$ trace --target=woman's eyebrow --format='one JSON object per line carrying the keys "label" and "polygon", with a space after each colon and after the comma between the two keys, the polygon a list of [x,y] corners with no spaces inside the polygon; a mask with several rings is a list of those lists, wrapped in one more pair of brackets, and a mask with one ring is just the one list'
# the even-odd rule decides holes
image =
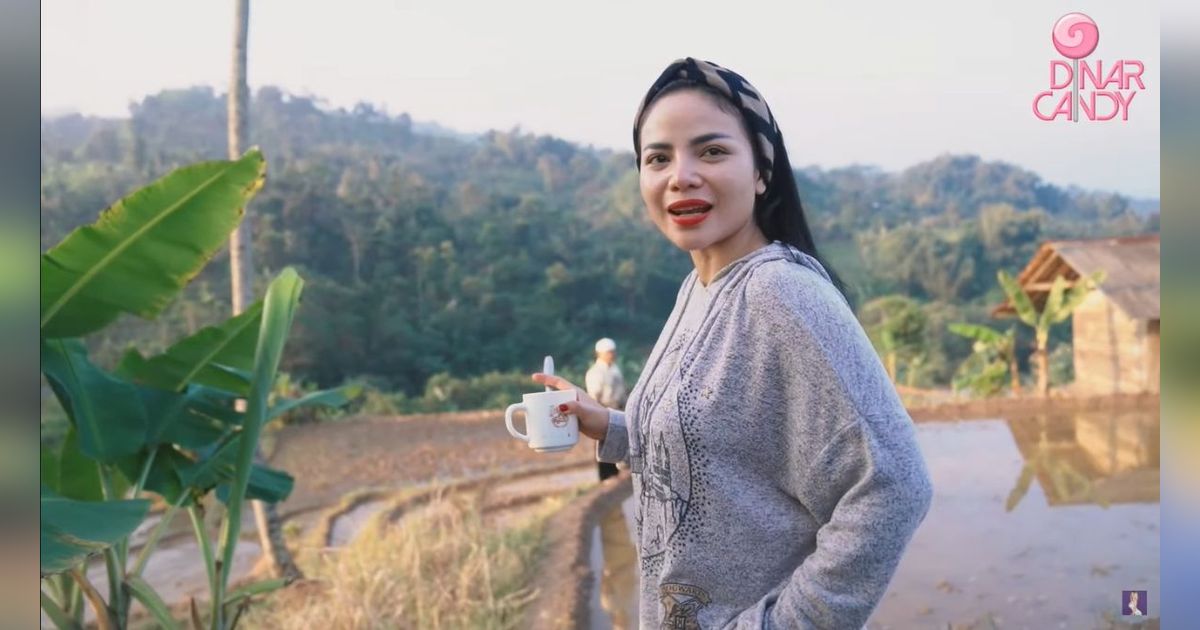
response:
{"label": "woman's eyebrow", "polygon": [[689,142],[690,146],[695,146],[719,139],[728,139],[733,138],[729,134],[719,133],[710,133],[695,137]]}
{"label": "woman's eyebrow", "polygon": [[[690,147],[706,143],[718,139],[729,139],[733,137],[723,133],[715,132],[698,136],[692,139],[689,143]],[[673,147],[668,143],[659,142],[647,144],[642,150],[666,150]]]}

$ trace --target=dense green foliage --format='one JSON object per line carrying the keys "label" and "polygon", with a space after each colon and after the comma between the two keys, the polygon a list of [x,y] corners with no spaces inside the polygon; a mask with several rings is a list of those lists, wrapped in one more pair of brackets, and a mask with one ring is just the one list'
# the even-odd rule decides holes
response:
{"label": "dense green foliage", "polygon": [[[58,443],[42,443],[41,456],[41,607],[59,628],[80,628],[85,594],[101,628],[127,628],[132,603],[139,600],[164,628],[178,627],[157,591],[140,576],[149,555],[178,509],[186,508],[198,524],[200,505],[211,491],[227,505],[217,548],[202,525],[195,528],[209,581],[213,628],[231,628],[232,613],[245,598],[226,591],[241,527],[243,498],[277,503],[289,495],[294,481],[289,474],[254,463],[263,425],[294,409],[316,405],[343,406],[358,392],[351,386],[288,399],[276,395],[278,366],[300,299],[303,281],[292,268],[284,268],[268,286],[265,298],[236,316],[188,335],[159,354],[147,357],[132,347],[112,372],[94,365],[80,336],[100,332],[124,313],[151,319],[160,313],[223,245],[242,217],[244,208],[263,183],[267,164],[258,150],[251,150],[238,160],[205,162],[180,168],[117,201],[95,221],[78,227],[41,258],[41,373],[66,418],[66,437]],[[169,506],[131,565],[130,536],[146,517],[153,496]],[[109,593],[103,598],[85,577],[88,556],[104,553]],[[246,587],[261,593],[284,585],[278,580]]]}
{"label": "dense green foliage", "polygon": [[[319,102],[267,87],[256,92],[251,108],[251,137],[272,163],[267,183],[249,210],[261,283],[288,264],[299,268],[309,284],[283,367],[295,377],[324,387],[357,377],[415,398],[427,394],[426,382],[438,373],[465,380],[493,372],[533,372],[550,353],[564,366],[582,373],[596,337],[613,336],[626,357],[640,361],[649,350],[691,262],[662,238],[643,215],[631,153],[594,149],[516,130],[465,137],[360,105],[351,111],[323,108]],[[970,341],[945,331],[951,321],[988,322],[988,308],[1003,299],[995,281],[997,269],[1019,270],[1044,239],[1134,234],[1157,230],[1157,216],[1136,212],[1127,197],[1055,187],[1022,168],[966,155],[944,155],[894,174],[865,166],[795,172],[819,246],[846,280],[856,305],[890,294],[904,294],[920,306],[923,346],[896,365],[901,383],[948,384],[957,365],[971,353]],[[164,92],[132,105],[130,119],[60,118],[43,122],[43,248],[94,217],[108,202],[180,164],[224,155],[225,102],[208,88]],[[149,349],[228,314],[228,269],[220,258],[151,326],[125,318],[92,341],[97,360],[114,362],[131,339]],[[1024,362],[1030,341],[1023,330],[1017,344]],[[1069,339],[1069,327],[1059,327],[1053,342]]]}

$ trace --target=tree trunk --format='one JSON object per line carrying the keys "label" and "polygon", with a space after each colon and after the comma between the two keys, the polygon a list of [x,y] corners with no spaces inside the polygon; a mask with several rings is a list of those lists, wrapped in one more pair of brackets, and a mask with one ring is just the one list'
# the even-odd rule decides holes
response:
{"label": "tree trunk", "polygon": [[1036,357],[1038,368],[1038,390],[1041,396],[1046,397],[1049,395],[1049,382],[1048,359],[1048,355],[1045,347],[1040,347],[1036,352]]}
{"label": "tree trunk", "polygon": [[1011,386],[1014,396],[1020,396],[1021,392],[1020,377],[1015,351],[1009,358],[1009,365],[1011,380]]}
{"label": "tree trunk", "polygon": [[[232,67],[232,76],[228,98],[228,146],[230,160],[241,157],[248,134],[249,96],[247,77],[247,52],[249,0],[235,0],[235,28]],[[281,521],[275,506],[253,499],[252,506],[264,556],[276,576],[298,578],[303,577],[283,539]],[[253,299],[252,280],[254,276],[251,254],[251,224],[247,212],[230,238],[230,258],[233,314],[240,314]],[[256,461],[263,461],[260,448],[256,445]],[[244,406],[244,401],[239,401],[240,406]]]}

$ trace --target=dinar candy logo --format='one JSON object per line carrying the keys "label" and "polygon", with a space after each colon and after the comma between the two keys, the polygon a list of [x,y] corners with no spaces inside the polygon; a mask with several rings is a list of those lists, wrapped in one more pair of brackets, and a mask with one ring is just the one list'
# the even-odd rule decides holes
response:
{"label": "dinar candy logo", "polygon": [[1071,62],[1053,58],[1049,64],[1049,88],[1037,94],[1032,103],[1033,113],[1039,120],[1048,121],[1062,119],[1079,122],[1082,118],[1091,121],[1128,120],[1132,103],[1138,91],[1146,89],[1142,79],[1144,65],[1140,60],[1120,59],[1106,63],[1101,59],[1091,60],[1087,58],[1096,50],[1099,42],[1099,29],[1095,22],[1083,13],[1073,12],[1062,16],[1053,27],[1051,37],[1054,48]]}

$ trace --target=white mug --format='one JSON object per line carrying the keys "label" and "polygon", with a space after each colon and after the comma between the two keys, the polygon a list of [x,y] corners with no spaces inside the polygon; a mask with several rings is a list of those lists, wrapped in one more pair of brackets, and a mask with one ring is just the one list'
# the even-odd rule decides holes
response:
{"label": "white mug", "polygon": [[[558,409],[560,404],[577,400],[577,392],[573,389],[523,394],[523,402],[510,405],[506,410],[505,416],[507,429],[512,436],[527,442],[530,448],[543,453],[567,451],[579,441],[578,418],[573,414],[565,414]],[[525,411],[525,424],[527,433],[521,433],[513,427],[513,413],[519,410]]]}

